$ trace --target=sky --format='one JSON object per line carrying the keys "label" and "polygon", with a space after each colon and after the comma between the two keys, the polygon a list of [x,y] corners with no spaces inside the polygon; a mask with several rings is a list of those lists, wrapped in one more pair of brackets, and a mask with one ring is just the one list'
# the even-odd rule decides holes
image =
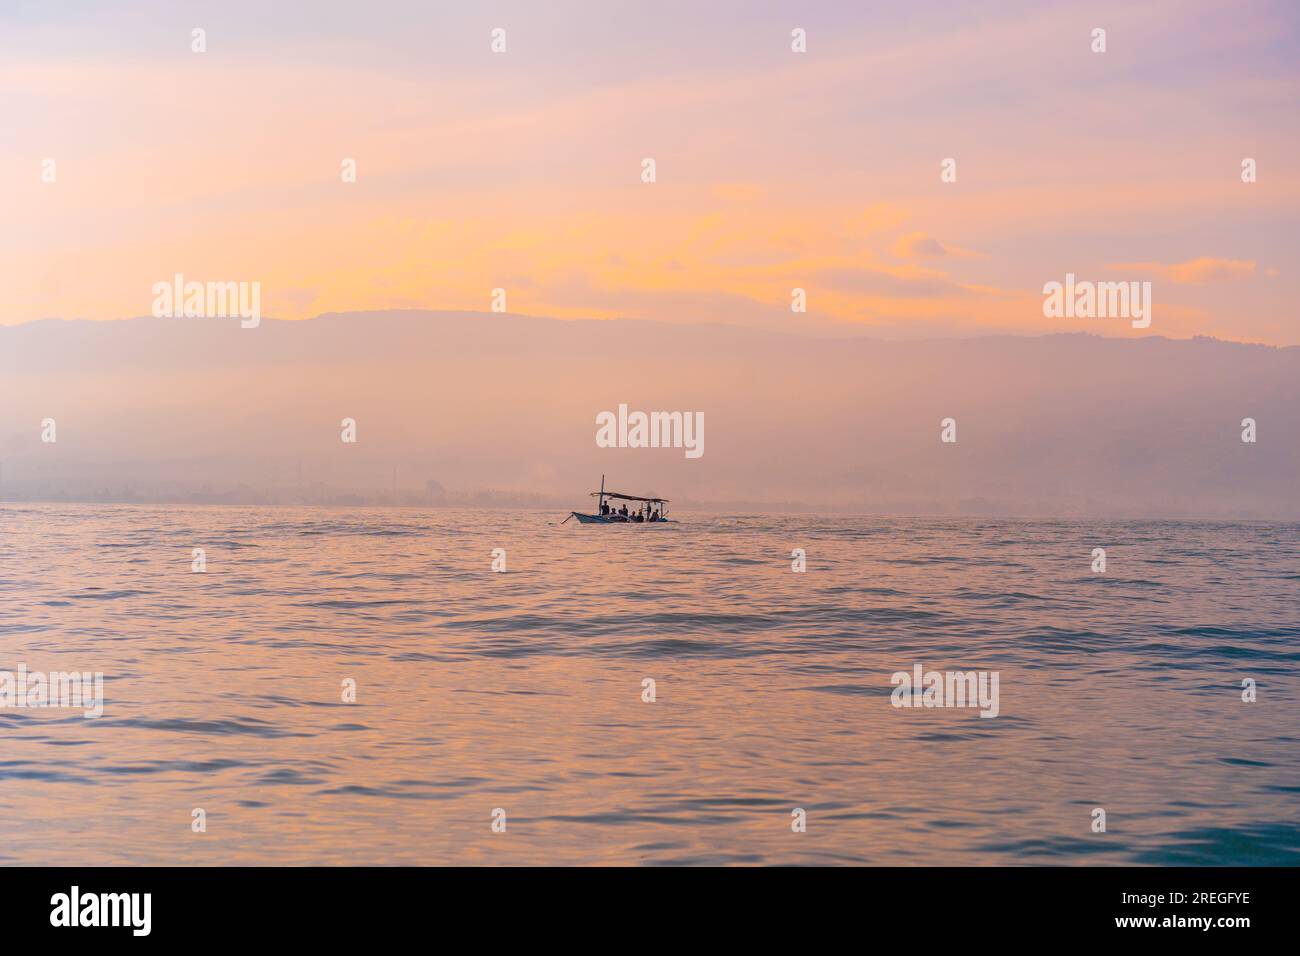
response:
{"label": "sky", "polygon": [[[274,3],[8,3],[0,9],[0,324],[54,317],[105,320],[148,314],[159,280],[260,281],[263,315],[299,320],[327,312],[414,308],[487,311],[500,287],[510,312],[568,318],[632,317],[895,339],[1087,330],[1106,335],[1208,336],[1276,345],[1299,345],[1297,253],[1300,249],[1300,9],[1293,2],[1009,3]],[[1073,273],[1081,279],[1151,281],[1153,325],[1133,330],[1127,320],[1044,318],[1043,286]],[[793,288],[806,289],[807,312],[791,312]],[[1241,162],[1256,160],[1257,182],[1242,183]],[[806,30],[807,52],[791,51],[793,29]],[[493,53],[491,30],[505,29],[506,52]],[[193,29],[205,30],[206,53],[191,52]],[[941,163],[955,159],[956,182],[941,182]],[[655,159],[656,182],[642,182],[643,159]],[[344,159],[356,160],[357,182],[342,179]],[[1106,52],[1091,51],[1097,27],[1106,30]],[[42,181],[45,160],[54,159],[55,182]]]}

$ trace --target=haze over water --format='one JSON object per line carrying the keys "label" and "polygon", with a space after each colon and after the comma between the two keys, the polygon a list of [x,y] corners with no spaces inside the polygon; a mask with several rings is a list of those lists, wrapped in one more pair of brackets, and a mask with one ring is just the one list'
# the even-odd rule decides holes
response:
{"label": "haze over water", "polygon": [[[0,709],[0,862],[29,864],[750,863],[987,864],[999,863],[1286,864],[1300,857],[1296,721],[1300,524],[680,515],[680,523],[657,527],[579,527],[543,512],[21,505],[0,509],[0,669],[104,671],[105,715],[89,721],[73,710]],[[1000,712],[892,708],[890,675],[919,663],[927,668],[1000,671]],[[1107,573],[1090,573],[1092,547],[1107,548]],[[190,573],[191,548],[207,549],[207,573]],[[807,549],[808,572],[791,573],[791,549]],[[1091,833],[1092,808],[1106,808],[1108,833]],[[807,833],[791,833],[791,809],[807,810]],[[492,549],[506,548],[508,572],[491,573]],[[1241,702],[1244,677],[1258,681],[1258,702]],[[194,807],[207,811],[207,833],[190,832]],[[357,681],[357,703],[340,702],[345,678]],[[507,811],[505,834],[489,827],[496,807]],[[645,677],[656,680],[657,701],[640,700]]]}

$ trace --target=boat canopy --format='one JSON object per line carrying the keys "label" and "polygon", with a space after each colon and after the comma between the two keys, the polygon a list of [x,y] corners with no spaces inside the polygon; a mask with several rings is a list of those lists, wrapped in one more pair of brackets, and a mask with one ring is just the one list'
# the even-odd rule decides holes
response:
{"label": "boat canopy", "polygon": [[668,503],[668,499],[653,497],[645,497],[605,491],[606,492],[593,492],[589,494],[594,497],[603,495],[604,497],[631,501],[637,501],[651,503]]}

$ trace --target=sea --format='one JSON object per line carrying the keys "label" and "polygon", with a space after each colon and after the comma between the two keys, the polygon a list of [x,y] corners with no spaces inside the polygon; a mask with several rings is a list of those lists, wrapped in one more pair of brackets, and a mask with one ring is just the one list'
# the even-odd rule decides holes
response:
{"label": "sea", "polygon": [[[1292,523],[1005,519],[679,513],[666,525],[585,526],[544,511],[280,508],[9,503],[0,510],[0,862],[12,865],[228,864],[305,865],[1293,865],[1300,861],[1300,525]],[[978,706],[902,706],[895,675],[920,672],[997,674],[996,717]],[[102,673],[102,713],[20,693],[19,674]]]}

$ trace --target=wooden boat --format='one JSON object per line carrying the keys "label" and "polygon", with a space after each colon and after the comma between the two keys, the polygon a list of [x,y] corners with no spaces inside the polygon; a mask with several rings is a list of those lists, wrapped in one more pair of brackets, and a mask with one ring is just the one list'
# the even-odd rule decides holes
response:
{"label": "wooden boat", "polygon": [[[666,516],[668,499],[625,494],[605,490],[605,476],[602,475],[600,492],[591,492],[591,496],[598,498],[597,513],[572,512],[561,524],[575,518],[581,524],[621,524],[654,525],[670,522]],[[628,514],[617,513],[612,507],[606,508],[606,498],[619,501],[639,503],[640,507],[630,510]]]}

